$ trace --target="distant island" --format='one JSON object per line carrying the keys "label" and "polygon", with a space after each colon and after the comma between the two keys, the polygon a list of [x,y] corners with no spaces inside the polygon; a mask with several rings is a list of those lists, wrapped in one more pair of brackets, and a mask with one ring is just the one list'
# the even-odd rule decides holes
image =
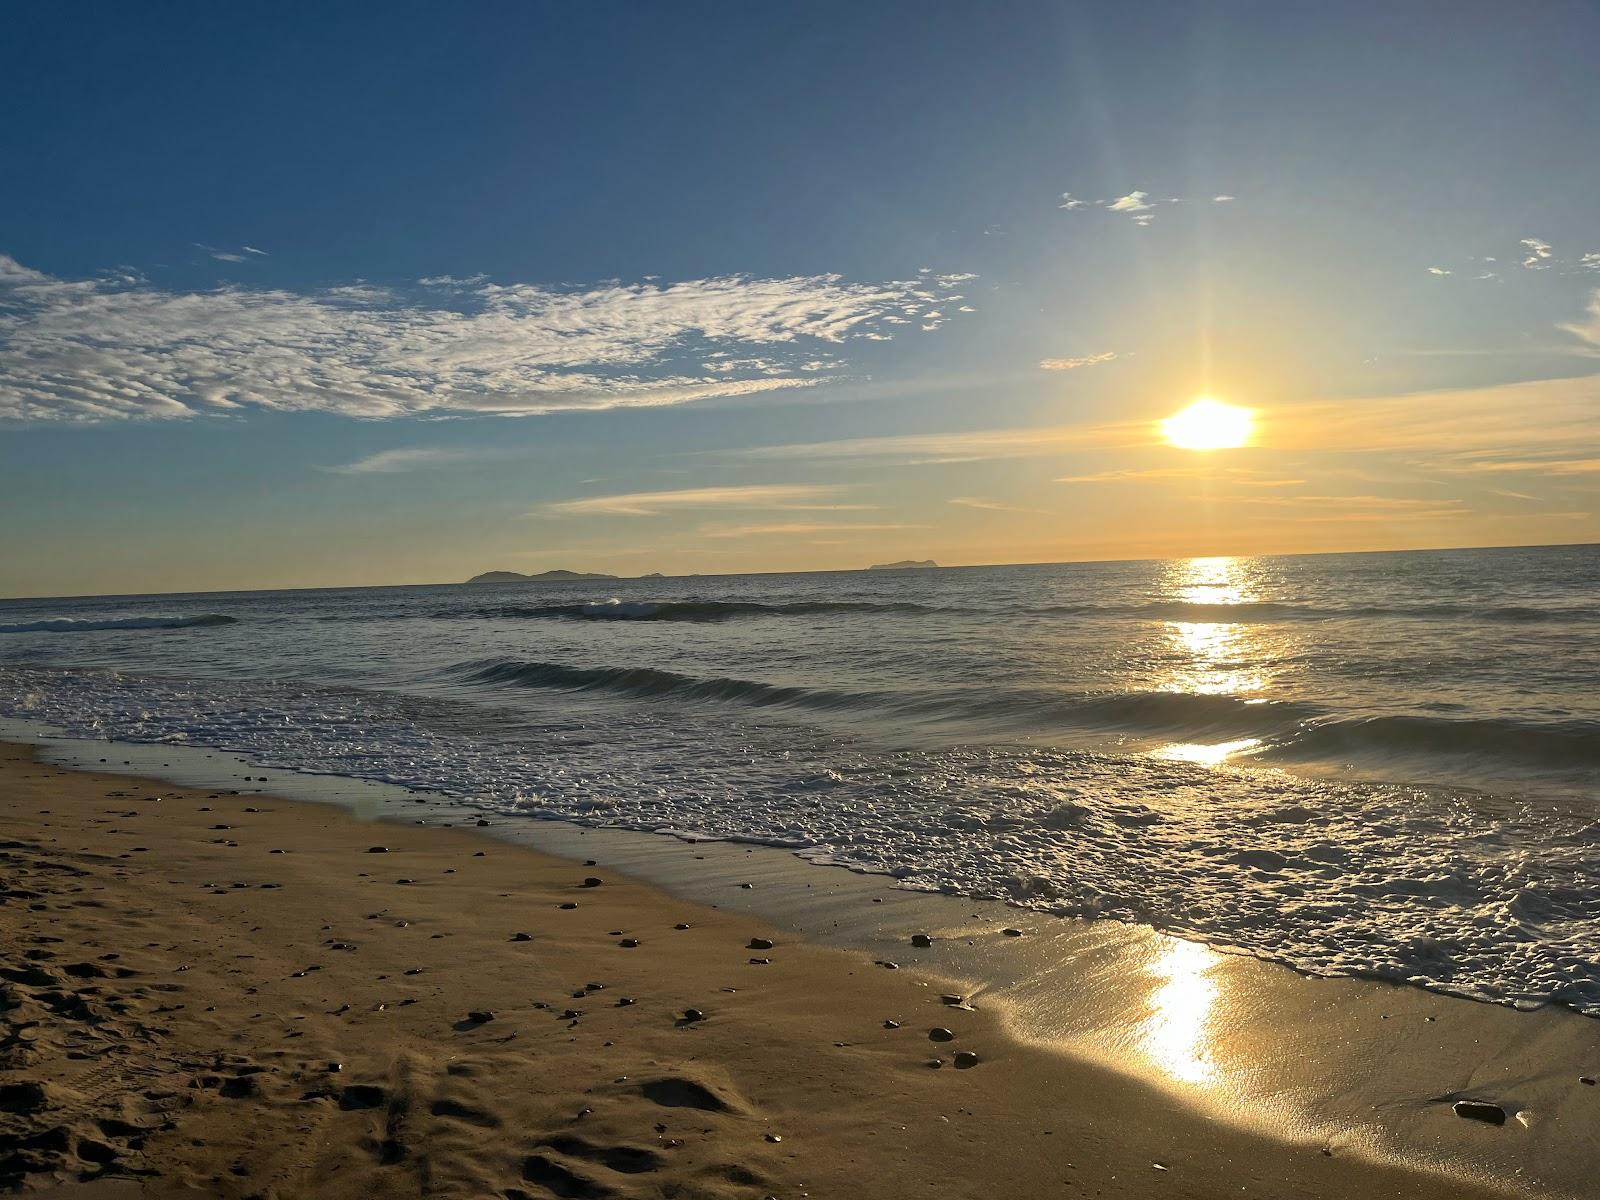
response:
{"label": "distant island", "polygon": [[930,560],[903,560],[895,562],[882,564],[875,564],[866,569],[873,570],[904,570],[938,568],[936,561]]}
{"label": "distant island", "polygon": [[557,569],[535,574],[524,574],[507,571],[491,571],[482,573],[467,580],[467,584],[489,584],[581,580],[612,580],[620,577],[602,573],[586,573]]}

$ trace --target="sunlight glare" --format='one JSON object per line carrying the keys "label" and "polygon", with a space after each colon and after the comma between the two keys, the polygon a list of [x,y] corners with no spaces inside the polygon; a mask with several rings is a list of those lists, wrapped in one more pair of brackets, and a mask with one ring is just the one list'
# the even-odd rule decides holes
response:
{"label": "sunlight glare", "polygon": [[1249,441],[1253,429],[1254,419],[1251,410],[1221,402],[1211,397],[1200,397],[1184,409],[1162,421],[1160,427],[1163,437],[1172,445],[1181,449],[1204,451],[1242,447]]}

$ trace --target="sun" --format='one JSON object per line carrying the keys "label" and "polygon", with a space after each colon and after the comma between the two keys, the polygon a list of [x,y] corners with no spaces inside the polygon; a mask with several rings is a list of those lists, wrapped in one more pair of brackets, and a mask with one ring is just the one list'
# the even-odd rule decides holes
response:
{"label": "sun", "polygon": [[1160,422],[1161,433],[1170,444],[1181,449],[1203,451],[1236,448],[1247,444],[1253,431],[1254,417],[1251,410],[1225,403],[1204,395],[1182,410]]}

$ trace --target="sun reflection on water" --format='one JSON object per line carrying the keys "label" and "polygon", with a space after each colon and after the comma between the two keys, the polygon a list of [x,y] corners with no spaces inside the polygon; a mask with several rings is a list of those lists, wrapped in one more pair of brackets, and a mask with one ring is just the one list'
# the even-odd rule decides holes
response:
{"label": "sun reflection on water", "polygon": [[1147,971],[1160,982],[1150,996],[1151,1011],[1141,1026],[1140,1047],[1160,1069],[1175,1080],[1190,1084],[1205,1084],[1216,1077],[1218,1069],[1211,1053],[1210,1024],[1219,989],[1209,975],[1221,956],[1202,944],[1175,939],[1148,964]]}
{"label": "sun reflection on water", "polygon": [[[1227,621],[1170,620],[1165,624],[1170,665],[1161,689],[1195,695],[1250,697],[1265,690],[1266,678],[1250,664],[1261,660],[1264,649],[1257,626]],[[1172,563],[1163,582],[1165,593],[1185,603],[1220,607],[1247,604],[1260,598],[1252,580],[1254,560],[1215,556]],[[1260,739],[1244,737],[1214,743],[1184,742],[1170,744],[1157,751],[1158,757],[1215,766],[1261,745]]]}

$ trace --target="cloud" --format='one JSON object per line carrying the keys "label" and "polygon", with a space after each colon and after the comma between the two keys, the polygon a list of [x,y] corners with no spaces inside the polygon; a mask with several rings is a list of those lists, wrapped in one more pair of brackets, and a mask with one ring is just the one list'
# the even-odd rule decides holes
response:
{"label": "cloud", "polygon": [[1600,252],[1589,252],[1582,255],[1577,264],[1582,268],[1600,271]]}
{"label": "cloud", "polygon": [[824,500],[845,489],[835,486],[791,485],[735,485],[599,496],[552,503],[533,515],[606,515],[655,516],[669,510],[729,507],[778,509],[793,507],[811,507],[807,502]]}
{"label": "cloud", "polygon": [[241,263],[249,261],[251,256],[266,256],[266,252],[249,246],[242,246],[236,251],[225,250],[194,242],[195,247],[201,250],[214,260],[232,263]]}
{"label": "cloud", "polygon": [[1442,268],[1435,266],[1431,266],[1427,268],[1428,273],[1437,276],[1448,276],[1452,274],[1451,270]]}
{"label": "cloud", "polygon": [[[131,277],[85,280],[56,279],[0,254],[0,418],[42,421],[179,418],[252,409],[331,412],[361,418],[474,414],[514,415],[673,405],[816,385],[819,353],[859,339],[888,340],[901,321],[929,330],[948,322],[967,274],[944,274],[907,281],[857,283],[832,274],[768,279],[732,276],[669,283],[609,283],[573,289],[436,277],[425,287],[393,288],[356,284],[307,292],[237,286],[194,292],[163,290]],[[698,365],[719,350],[763,365],[709,373]]]}
{"label": "cloud", "polygon": [[955,497],[947,499],[949,505],[985,511],[1011,512],[1048,515],[1045,510],[1010,505],[983,497]]}
{"label": "cloud", "polygon": [[1600,350],[1600,288],[1591,293],[1586,310],[1586,318],[1559,326],[1563,331],[1572,334],[1592,347]]}
{"label": "cloud", "polygon": [[1552,249],[1551,245],[1537,238],[1522,238],[1520,244],[1528,252],[1522,261],[1524,268],[1541,269],[1548,267],[1552,258]]}
{"label": "cloud", "polygon": [[862,524],[786,522],[782,523],[706,526],[699,531],[706,538],[738,538],[756,536],[798,536],[822,533],[839,534],[851,534],[929,528],[924,525],[894,523],[876,524]]}
{"label": "cloud", "polygon": [[322,468],[333,473],[358,475],[402,473],[472,461],[479,461],[506,456],[507,452],[493,448],[398,448],[373,453],[350,463]]}
{"label": "cloud", "polygon": [[1148,211],[1153,207],[1148,201],[1148,192],[1135,190],[1128,194],[1106,204],[1110,211],[1131,213]]}
{"label": "cloud", "polygon": [[735,453],[745,458],[818,460],[869,459],[896,460],[913,465],[942,464],[1051,456],[1079,450],[1134,446],[1149,441],[1149,422],[1128,422],[1088,426],[1069,426],[891,435],[820,442],[746,448]]}
{"label": "cloud", "polygon": [[1098,365],[1118,358],[1117,352],[1108,352],[1092,355],[1067,358],[1047,358],[1039,362],[1039,369],[1057,371],[1071,370]]}
{"label": "cloud", "polygon": [[1074,198],[1070,192],[1064,192],[1061,196],[1062,203],[1058,207],[1064,210],[1074,210],[1086,207],[1088,203],[1083,200]]}
{"label": "cloud", "polygon": [[1236,196],[1225,194],[1214,195],[1212,199],[1214,203],[1226,203],[1236,201]]}

